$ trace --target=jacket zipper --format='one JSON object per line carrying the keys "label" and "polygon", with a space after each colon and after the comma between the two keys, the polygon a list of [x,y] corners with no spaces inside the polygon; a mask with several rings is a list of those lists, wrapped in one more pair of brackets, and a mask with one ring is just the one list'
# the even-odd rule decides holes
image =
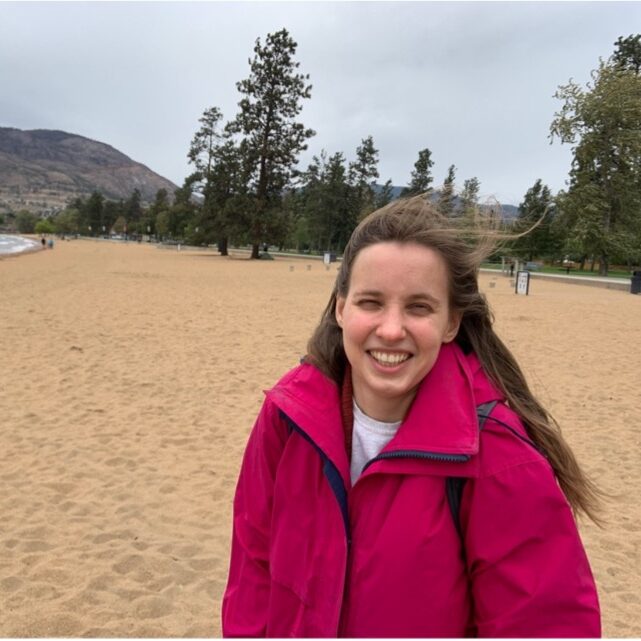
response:
{"label": "jacket zipper", "polygon": [[448,462],[463,463],[470,460],[470,456],[463,454],[454,454],[438,453],[416,450],[396,450],[398,451],[385,452],[381,453],[369,461],[363,468],[361,474],[372,464],[378,461],[386,459],[405,458],[413,458],[437,461],[442,462]]}
{"label": "jacket zipper", "polygon": [[[347,571],[349,562],[351,545],[351,536],[349,520],[349,516],[347,510],[347,491],[336,467],[326,454],[306,432],[295,422],[281,410],[281,413],[292,430],[296,432],[311,444],[317,452],[323,462],[323,467],[328,464],[335,472],[335,478],[341,478],[341,483],[344,494],[345,504],[343,505],[334,491],[334,488],[330,482],[331,489],[335,496],[344,521],[345,531],[346,552],[341,594],[337,602],[336,626],[338,634],[340,632],[341,622],[342,607],[347,578]],[[329,482],[325,468],[324,470],[325,478]]]}

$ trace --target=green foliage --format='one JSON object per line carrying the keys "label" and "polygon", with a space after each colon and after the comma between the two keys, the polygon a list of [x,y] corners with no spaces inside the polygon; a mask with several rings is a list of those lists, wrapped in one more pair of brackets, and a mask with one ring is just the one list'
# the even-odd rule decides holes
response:
{"label": "green foliage", "polygon": [[125,201],[123,214],[127,221],[129,233],[142,232],[144,231],[140,227],[140,222],[143,215],[143,210],[141,202],[141,193],[136,187],[133,191],[130,197]]}
{"label": "green foliage", "polygon": [[451,217],[455,214],[455,173],[456,167],[452,164],[448,169],[448,174],[444,181],[437,205],[439,210],[444,216]]}
{"label": "green foliage", "polygon": [[126,229],[128,229],[127,225],[127,221],[124,216],[120,215],[116,220],[113,225],[113,231],[118,234],[124,234]]}
{"label": "green foliage", "polygon": [[464,181],[464,185],[460,195],[462,214],[466,220],[472,220],[478,209],[478,201],[480,189],[480,181],[475,177],[473,177]]}
{"label": "green foliage", "polygon": [[418,158],[414,166],[414,170],[411,173],[410,185],[401,192],[401,196],[412,196],[427,192],[432,190],[431,184],[433,180],[431,173],[431,169],[434,164],[431,158],[431,151],[427,148],[419,151]]}
{"label": "green foliage", "polygon": [[526,193],[523,201],[519,206],[519,215],[513,232],[524,232],[530,229],[538,222],[538,226],[515,242],[512,248],[514,254],[528,261],[532,261],[537,258],[554,258],[562,249],[562,241],[554,223],[555,215],[553,207],[554,201],[549,188],[539,178],[535,183]]}
{"label": "green foliage", "polygon": [[612,57],[613,63],[623,70],[631,71],[638,75],[641,70],[641,35],[637,34],[636,36],[629,35],[627,38],[619,37],[615,43],[616,48]]}
{"label": "green foliage", "polygon": [[299,196],[296,209],[301,213],[306,222],[304,226],[295,223],[294,229],[304,229],[309,237],[309,245],[316,250],[322,251],[341,248],[345,243],[356,224],[357,215],[355,206],[356,200],[353,189],[348,182],[344,156],[339,151],[328,158],[324,149],[319,157],[314,156],[312,162],[303,176],[303,187]]}
{"label": "green foliage", "polygon": [[170,209],[168,194],[165,189],[159,189],[156,193],[154,201],[144,213],[141,221],[142,233],[157,234],[157,220],[159,215],[164,212]]}
{"label": "green foliage", "polygon": [[572,145],[573,157],[569,190],[559,199],[559,215],[565,226],[565,236],[575,238],[582,254],[593,255],[599,259],[599,274],[607,275],[609,262],[614,255],[628,255],[638,249],[641,238],[641,225],[639,213],[641,207],[641,78],[636,71],[635,53],[638,39],[631,37],[618,43],[620,48],[608,62],[601,61],[598,69],[592,72],[592,80],[584,90],[572,81],[558,89],[556,97],[564,103],[551,124],[551,137]]}
{"label": "green foliage", "polygon": [[84,205],[84,217],[86,221],[86,225],[90,235],[100,235],[104,221],[104,197],[99,191],[94,191]]}
{"label": "green foliage", "polygon": [[103,203],[102,214],[102,220],[100,224],[100,233],[109,234],[115,222],[120,216],[124,216],[124,205],[123,201],[112,201],[108,200]]}
{"label": "green foliage", "polygon": [[80,231],[79,227],[80,213],[78,209],[70,206],[58,213],[55,217],[53,222],[55,233],[62,234],[76,234]]}
{"label": "green foliage", "polygon": [[219,124],[223,117],[222,112],[216,107],[212,107],[205,110],[199,121],[201,125],[200,129],[194,134],[188,154],[189,161],[195,166],[197,171],[200,172],[204,180],[208,181],[214,162],[216,150],[219,143],[222,138],[222,134],[219,130]]}
{"label": "green foliage", "polygon": [[38,221],[38,217],[34,214],[25,209],[26,210],[21,210],[17,213],[15,221],[17,230],[21,233],[34,233],[36,222]]}
{"label": "green foliage", "polygon": [[375,198],[375,210],[383,207],[392,201],[392,189],[393,187],[391,179],[388,179],[385,183],[380,191]]}
{"label": "green foliage", "polygon": [[254,48],[254,57],[250,62],[250,76],[236,84],[242,97],[239,103],[240,111],[228,131],[242,135],[241,148],[247,179],[246,183],[251,196],[251,207],[246,213],[250,220],[249,234],[253,245],[252,258],[258,258],[258,248],[270,225],[269,216],[276,212],[284,189],[289,185],[298,156],[307,146],[305,141],[316,133],[295,120],[302,110],[302,101],[311,97],[311,85],[307,84],[309,76],[298,73],[299,63],[294,60],[297,45],[286,29],[267,35],[265,45],[258,38]]}
{"label": "green foliage", "polygon": [[371,135],[362,140],[356,151],[356,160],[349,164],[349,181],[354,189],[353,195],[355,200],[354,207],[359,220],[374,210],[374,191],[371,184],[380,176],[377,168],[379,151],[374,146],[373,139]]}
{"label": "green foliage", "polygon": [[41,219],[36,222],[35,227],[35,233],[40,234],[52,234],[56,231],[54,225],[49,219]]}

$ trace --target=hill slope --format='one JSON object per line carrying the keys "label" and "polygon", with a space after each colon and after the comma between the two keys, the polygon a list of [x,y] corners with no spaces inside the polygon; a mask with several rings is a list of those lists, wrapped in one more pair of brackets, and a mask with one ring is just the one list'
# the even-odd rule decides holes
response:
{"label": "hill slope", "polygon": [[127,199],[136,187],[145,201],[152,201],[158,189],[163,188],[172,196],[176,185],[108,145],[81,136],[53,130],[24,130],[0,127],[0,210],[16,210],[24,208],[34,211],[46,211],[64,206],[70,197],[87,195],[96,189],[109,199]]}

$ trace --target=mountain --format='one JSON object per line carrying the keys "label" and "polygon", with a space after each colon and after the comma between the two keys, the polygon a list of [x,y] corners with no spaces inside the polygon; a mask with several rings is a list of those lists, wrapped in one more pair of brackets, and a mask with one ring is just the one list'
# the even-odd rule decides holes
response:
{"label": "mountain", "polygon": [[0,127],[0,211],[26,209],[36,212],[50,211],[64,207],[71,197],[87,195],[97,189],[107,198],[116,200],[128,198],[136,187],[141,193],[143,201],[152,201],[158,189],[164,188],[172,197],[176,185],[108,145],[81,136],[54,130],[24,130]]}
{"label": "mountain", "polygon": [[[513,222],[518,216],[519,212],[518,207],[512,205],[500,204],[503,219],[507,222]],[[392,200],[399,198],[404,188],[400,186],[392,186],[391,190]],[[431,197],[431,201],[435,203],[438,201],[441,192],[437,190],[433,190]],[[372,188],[376,194],[380,193],[384,186],[377,183],[372,183]],[[461,207],[461,199],[456,195],[454,200],[456,209]],[[486,206],[481,203],[481,207]]]}

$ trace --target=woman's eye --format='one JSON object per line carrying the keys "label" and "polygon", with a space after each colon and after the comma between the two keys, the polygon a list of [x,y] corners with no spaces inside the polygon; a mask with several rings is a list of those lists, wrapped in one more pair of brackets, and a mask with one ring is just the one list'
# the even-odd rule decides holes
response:
{"label": "woman's eye", "polygon": [[428,314],[432,312],[432,307],[426,304],[420,304],[416,303],[418,304],[413,304],[410,306],[410,310],[414,313],[421,314]]}
{"label": "woman's eye", "polygon": [[378,308],[380,304],[377,300],[371,299],[363,299],[359,301],[358,300],[357,305],[360,307],[364,309],[374,309]]}

